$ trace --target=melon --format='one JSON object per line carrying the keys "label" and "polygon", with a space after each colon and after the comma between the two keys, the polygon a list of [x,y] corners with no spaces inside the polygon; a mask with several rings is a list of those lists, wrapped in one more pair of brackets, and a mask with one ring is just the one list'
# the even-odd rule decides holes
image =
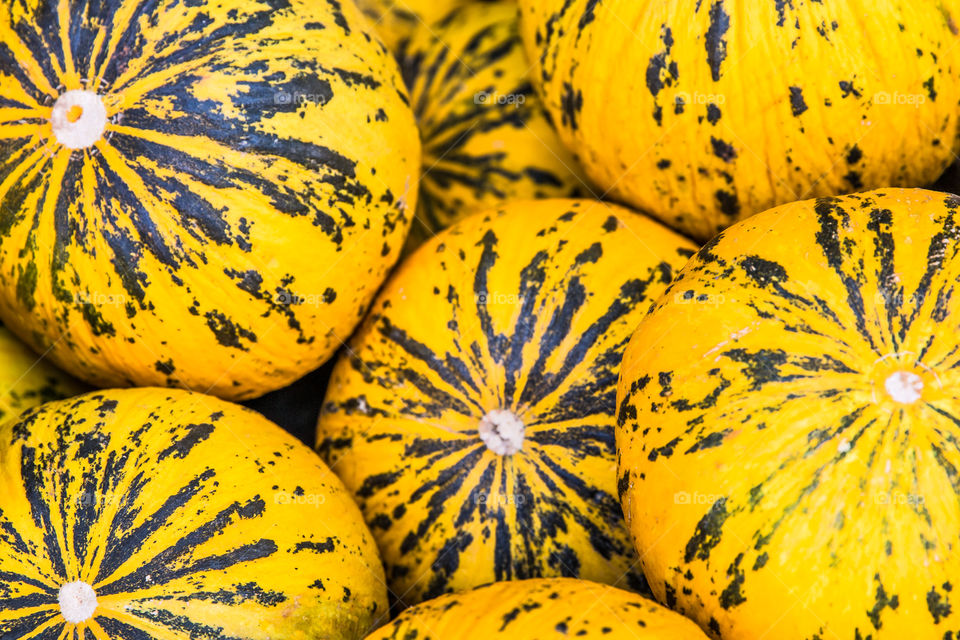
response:
{"label": "melon", "polygon": [[326,394],[317,429],[317,450],[351,490],[380,546],[395,610],[450,592],[460,591],[493,581],[543,577],[580,577],[641,592],[647,592],[616,496],[614,436],[616,380],[621,357],[634,328],[695,249],[692,243],[649,219],[617,206],[589,200],[548,199],[519,201],[465,219],[430,240],[406,260],[385,285],[368,316],[336,364]]}
{"label": "melon", "polygon": [[958,625],[953,589],[960,567],[956,536],[960,526],[958,396],[960,297],[956,296],[960,264],[960,197],[916,189],[885,189],[861,194],[804,201],[775,208],[730,227],[698,252],[637,328],[624,355],[618,388],[618,490],[643,569],[656,598],[694,619],[715,638],[742,640],[761,638],[953,638]]}
{"label": "melon", "polygon": [[16,0],[0,16],[0,313],[8,328],[68,372],[96,386],[180,386],[234,399],[251,398],[288,384],[326,361],[349,335],[400,252],[415,208],[420,159],[418,133],[398,67],[352,3],[273,0],[232,0],[223,3],[123,0],[104,3],[58,3],[51,0]]}
{"label": "melon", "polygon": [[191,640],[196,638],[301,639],[361,640],[385,615],[387,602],[382,570],[374,540],[341,482],[309,449],[253,411],[203,394],[155,388],[100,391],[39,406],[0,427],[0,638],[83,638]]}
{"label": "melon", "polygon": [[931,185],[955,157],[960,97],[960,3],[893,0],[779,0],[770,2],[725,0],[521,0],[523,37],[534,71],[532,75],[563,141],[579,157],[588,176],[605,193],[702,241],[735,222],[781,203],[889,186],[914,187]]}

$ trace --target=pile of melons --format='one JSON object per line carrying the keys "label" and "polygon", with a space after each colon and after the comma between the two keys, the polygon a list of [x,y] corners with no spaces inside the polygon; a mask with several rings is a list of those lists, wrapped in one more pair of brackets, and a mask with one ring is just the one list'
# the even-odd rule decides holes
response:
{"label": "pile of melons", "polygon": [[[960,289],[960,196],[960,184],[937,183],[960,150],[960,0],[791,0],[772,2],[721,0],[8,0],[0,18],[0,640],[452,640],[590,638],[661,640],[960,639]],[[309,434],[293,428],[294,415],[309,415]]]}

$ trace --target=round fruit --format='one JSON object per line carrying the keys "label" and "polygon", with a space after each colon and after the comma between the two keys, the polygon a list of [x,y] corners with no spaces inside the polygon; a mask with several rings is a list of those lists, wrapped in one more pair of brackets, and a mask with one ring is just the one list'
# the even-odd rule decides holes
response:
{"label": "round fruit", "polygon": [[889,189],[856,195],[800,202],[776,208],[733,226],[699,251],[637,329],[624,356],[618,392],[619,414],[617,433],[621,500],[647,577],[656,596],[725,640],[771,637],[814,638],[945,638],[958,624],[951,593],[960,570],[956,533],[960,524],[958,473],[960,466],[960,367],[960,297],[956,296],[960,265],[960,197],[920,190]]}
{"label": "round fruit", "polygon": [[591,200],[523,200],[465,219],[422,246],[391,277],[333,373],[318,425],[318,449],[356,497],[384,555],[389,584],[399,607],[496,580],[559,576],[580,577],[645,590],[615,495],[614,413],[616,376],[622,352],[637,323],[695,249],[688,241],[650,220],[618,207]]}
{"label": "round fruit", "polygon": [[20,2],[0,17],[0,311],[9,328],[68,371],[99,386],[157,385],[193,387],[231,398],[248,398],[285,385],[325,361],[351,332],[401,250],[414,206],[420,164],[418,135],[396,62],[368,32],[366,22],[352,3],[260,0],[237,0],[231,3],[118,1],[95,3]]}
{"label": "round fruit", "polygon": [[80,393],[85,390],[84,386],[62,372],[30,349],[4,327],[0,324],[0,394],[0,421],[16,416],[24,410],[38,405],[44,402],[64,398]]}
{"label": "round fruit", "polygon": [[529,65],[518,34],[518,14],[515,0],[466,4],[432,26],[421,25],[410,42],[401,48],[399,55],[423,142],[423,175],[419,192],[418,206],[408,245],[417,245],[459,219],[514,199],[574,196],[584,183],[577,175],[576,162],[559,139],[529,81]]}
{"label": "round fruit", "polygon": [[913,187],[932,183],[952,160],[960,111],[959,3],[892,0],[808,0],[736,2],[732,0],[678,0],[670,2],[619,0],[521,0],[523,37],[545,102],[564,142],[576,152],[590,178],[614,197],[704,241],[734,222],[779,204],[800,199],[893,185]]}
{"label": "round fruit", "polygon": [[572,638],[615,640],[707,640],[702,632],[689,620],[650,600],[620,589],[587,581],[567,578],[548,578],[496,583],[464,593],[445,595],[408,609],[392,622],[369,636],[368,640],[483,640],[490,638],[537,640]]}
{"label": "round fruit", "polygon": [[47,403],[0,427],[0,577],[0,635],[4,638],[161,638],[165,639],[222,638],[360,639],[387,609],[383,573],[372,536],[342,484],[312,452],[255,412],[208,396],[176,390],[149,388],[90,393],[70,400]]}

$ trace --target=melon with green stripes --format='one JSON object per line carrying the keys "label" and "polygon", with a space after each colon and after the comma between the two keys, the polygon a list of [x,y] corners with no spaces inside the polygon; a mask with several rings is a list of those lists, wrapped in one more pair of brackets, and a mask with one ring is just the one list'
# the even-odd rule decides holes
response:
{"label": "melon with green stripes", "polygon": [[396,608],[493,581],[554,576],[581,577],[645,592],[646,588],[616,500],[614,439],[615,388],[620,358],[633,329],[696,247],[653,221],[620,207],[589,200],[546,199],[514,202],[463,220],[423,245],[391,277],[332,374],[318,425],[317,449],[354,494],[380,546]]}
{"label": "melon with green stripes", "polygon": [[351,332],[400,253],[415,205],[420,163],[420,143],[398,67],[352,2],[297,0],[226,0],[222,2],[183,2],[175,0],[9,0],[0,13],[0,314],[11,330],[70,373],[97,386],[182,386],[233,399],[254,397],[293,381],[325,361]]}
{"label": "melon with green stripes", "polygon": [[78,639],[90,640],[303,639],[359,640],[383,617],[387,604],[383,573],[374,540],[341,482],[310,450],[255,412],[206,395],[176,390],[149,388],[96,392],[42,405],[0,427],[0,637],[13,640]]}
{"label": "melon with green stripes", "polygon": [[423,26],[431,27],[455,9],[472,3],[485,4],[488,0],[358,0],[356,3],[376,30],[378,35],[392,52],[397,52],[411,37],[415,31]]}
{"label": "melon with green stripes", "polygon": [[957,533],[960,528],[960,294],[960,197],[922,190],[887,189],[855,195],[804,201],[776,208],[731,227],[700,250],[637,329],[624,356],[618,394],[619,491],[647,580],[658,599],[698,621],[715,639],[742,640],[761,638],[955,638],[960,625],[954,592],[960,570]]}
{"label": "melon with green stripes", "polygon": [[444,595],[406,610],[390,623],[369,636],[367,640],[485,640],[489,639],[560,640],[574,638],[589,640],[708,640],[693,622],[653,601],[624,590],[584,580],[565,578],[548,578],[496,583],[461,593]]}
{"label": "melon with green stripes", "polygon": [[530,81],[528,62],[519,37],[518,10],[515,0],[470,3],[456,9],[434,25],[421,24],[397,52],[423,142],[423,169],[417,209],[407,246],[412,248],[459,219],[514,199],[575,196],[590,189],[579,175],[577,162],[561,143]]}

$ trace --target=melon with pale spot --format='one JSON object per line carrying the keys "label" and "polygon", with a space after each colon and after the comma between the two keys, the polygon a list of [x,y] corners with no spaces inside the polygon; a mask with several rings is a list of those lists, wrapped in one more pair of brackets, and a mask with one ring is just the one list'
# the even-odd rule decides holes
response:
{"label": "melon with pale spot", "polygon": [[234,399],[254,397],[286,385],[323,363],[348,337],[399,254],[415,208],[420,162],[419,138],[397,64],[352,2],[293,0],[231,0],[223,3],[183,2],[13,0],[0,14],[0,316],[12,331],[70,373],[97,386],[180,386]]}
{"label": "melon with pale spot", "polygon": [[309,448],[251,410],[203,394],[156,388],[101,391],[42,405],[0,426],[0,632],[3,639],[88,638],[119,640],[222,638],[359,640],[385,618],[387,603],[382,567],[373,538],[342,483]]}
{"label": "melon with pale spot", "polygon": [[954,603],[960,563],[956,532],[960,529],[960,339],[960,197],[922,190],[888,189],[783,205],[732,226],[700,250],[639,325],[624,355],[618,390],[619,494],[644,572],[656,597],[699,622],[715,639],[746,640],[761,638],[954,638],[960,622]]}
{"label": "melon with pale spot", "polygon": [[643,592],[645,588],[615,495],[614,402],[619,361],[633,329],[695,249],[690,242],[653,221],[618,206],[590,200],[545,199],[512,202],[461,221],[424,244],[394,273],[333,371],[318,424],[316,447],[355,496],[380,546],[396,608],[496,580],[557,576],[580,577]]}

